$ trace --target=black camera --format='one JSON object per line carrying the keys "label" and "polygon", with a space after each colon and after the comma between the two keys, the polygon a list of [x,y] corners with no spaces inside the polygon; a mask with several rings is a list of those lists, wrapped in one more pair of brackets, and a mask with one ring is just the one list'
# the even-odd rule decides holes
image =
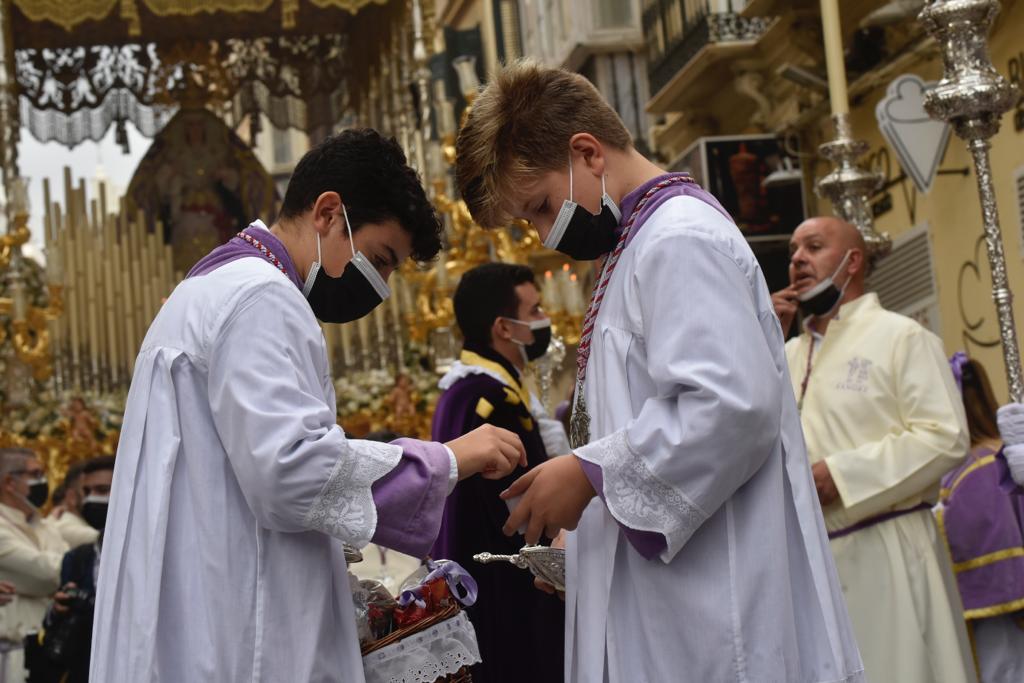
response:
{"label": "black camera", "polygon": [[[72,649],[82,646],[92,621],[95,599],[94,592],[77,588],[67,588],[61,591],[65,597],[59,601],[60,605],[67,608],[66,613],[54,613],[50,627],[45,633],[42,644],[42,652],[51,662],[58,663],[66,662]],[[86,642],[85,647],[90,645]]]}

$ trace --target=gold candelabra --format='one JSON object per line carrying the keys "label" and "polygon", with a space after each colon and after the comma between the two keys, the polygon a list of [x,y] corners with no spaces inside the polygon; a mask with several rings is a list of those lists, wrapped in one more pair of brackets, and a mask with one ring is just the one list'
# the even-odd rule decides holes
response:
{"label": "gold candelabra", "polygon": [[25,285],[24,264],[16,264],[15,254],[29,241],[31,234],[27,225],[29,216],[26,185],[24,179],[18,178],[13,181],[11,191],[13,228],[5,235],[0,236],[0,270],[7,272],[8,296],[0,298],[0,315],[8,317],[10,332],[6,326],[0,326],[0,346],[10,343],[14,358],[30,368],[33,379],[44,382],[52,376],[53,370],[49,328],[51,322],[59,318],[63,311],[62,288],[60,284],[51,282],[48,286],[48,302],[45,308],[29,304],[30,293]]}

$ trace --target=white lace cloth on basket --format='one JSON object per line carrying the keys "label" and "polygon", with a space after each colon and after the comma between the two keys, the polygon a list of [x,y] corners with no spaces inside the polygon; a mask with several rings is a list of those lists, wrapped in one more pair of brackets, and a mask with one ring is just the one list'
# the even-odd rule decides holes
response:
{"label": "white lace cloth on basket", "polygon": [[456,673],[464,666],[480,663],[481,659],[474,629],[465,611],[460,611],[457,615],[416,634],[412,635],[367,655],[363,659],[366,683],[432,683],[440,677]]}

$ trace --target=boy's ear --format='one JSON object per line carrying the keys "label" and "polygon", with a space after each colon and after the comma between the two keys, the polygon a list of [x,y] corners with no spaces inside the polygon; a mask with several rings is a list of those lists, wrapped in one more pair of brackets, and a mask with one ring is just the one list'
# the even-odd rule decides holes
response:
{"label": "boy's ear", "polygon": [[592,135],[588,133],[577,133],[570,138],[570,148],[574,156],[578,156],[582,157],[588,169],[592,171],[594,175],[599,176],[604,174],[605,166],[605,158],[602,144]]}
{"label": "boy's ear", "polygon": [[312,218],[315,229],[323,236],[327,235],[334,215],[338,213],[341,209],[341,199],[338,193],[333,191],[328,191],[321,194],[314,203],[312,210]]}

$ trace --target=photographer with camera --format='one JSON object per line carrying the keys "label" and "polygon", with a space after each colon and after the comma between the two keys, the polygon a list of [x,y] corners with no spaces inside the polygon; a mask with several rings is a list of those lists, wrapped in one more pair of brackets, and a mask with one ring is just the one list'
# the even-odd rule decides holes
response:
{"label": "photographer with camera", "polygon": [[88,681],[96,583],[103,537],[102,532],[105,523],[115,460],[110,455],[87,460],[82,473],[82,497],[81,515],[87,523],[99,533],[97,540],[74,548],[63,557],[60,580],[62,588],[55,596],[53,606],[46,618],[42,648],[43,655],[60,676],[66,674],[61,680],[67,683],[83,683]]}

